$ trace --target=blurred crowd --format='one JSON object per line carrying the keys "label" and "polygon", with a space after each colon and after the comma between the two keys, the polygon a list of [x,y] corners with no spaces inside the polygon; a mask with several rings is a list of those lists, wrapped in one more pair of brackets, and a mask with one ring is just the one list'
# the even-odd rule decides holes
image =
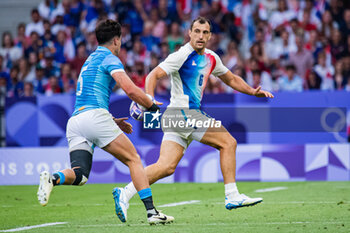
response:
{"label": "blurred crowd", "polygon": [[[245,79],[251,86],[256,87],[260,85],[263,89],[271,91],[345,90],[350,91],[350,8],[344,5],[346,1],[338,0],[144,0],[43,0],[36,9],[31,10],[31,21],[19,24],[15,36],[8,32],[2,34],[0,53],[0,90],[9,97],[33,96],[39,94],[51,95],[57,93],[74,93],[80,70],[85,60],[97,47],[94,31],[96,24],[108,18],[118,20],[122,26],[122,47],[119,56],[132,80],[140,87],[144,88],[146,75],[170,54],[189,40],[187,33],[192,20],[198,16],[205,16],[212,21],[212,37],[208,44],[208,48],[216,52],[231,71]],[[205,92],[210,93],[234,92],[215,77],[210,77]],[[157,94],[168,94],[170,89],[170,80],[164,79],[159,82],[156,90]],[[122,93],[116,86],[115,92]]]}

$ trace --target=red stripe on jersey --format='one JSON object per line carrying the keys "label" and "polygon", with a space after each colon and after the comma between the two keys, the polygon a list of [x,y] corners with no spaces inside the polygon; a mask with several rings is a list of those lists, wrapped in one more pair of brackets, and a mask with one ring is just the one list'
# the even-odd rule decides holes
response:
{"label": "red stripe on jersey", "polygon": [[207,53],[205,53],[205,55],[207,59],[208,61],[209,59],[209,64],[207,65],[210,65],[209,73],[208,76],[211,74],[214,69],[216,65],[216,61],[215,57],[211,54]]}
{"label": "red stripe on jersey", "polygon": [[210,75],[214,69],[216,65],[216,61],[215,57],[211,54],[209,53],[205,53],[205,55],[207,62],[207,66],[208,66],[206,74],[204,76],[202,90],[202,94],[203,96],[203,91],[205,88]]}

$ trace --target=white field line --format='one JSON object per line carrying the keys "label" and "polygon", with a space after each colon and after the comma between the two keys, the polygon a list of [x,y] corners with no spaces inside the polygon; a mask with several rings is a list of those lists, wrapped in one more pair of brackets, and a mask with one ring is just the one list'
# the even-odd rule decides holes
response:
{"label": "white field line", "polygon": [[[325,222],[309,221],[301,222],[303,221],[297,222],[292,222],[287,221],[283,222],[262,222],[246,223],[240,222],[239,225],[235,225],[237,224],[232,222],[226,223],[193,223],[195,222],[187,223],[180,223],[176,222],[172,225],[181,226],[195,225],[202,226],[230,226],[234,227],[237,226],[239,227],[243,225],[246,226],[270,225],[288,225],[293,224],[291,225],[308,224],[324,224],[331,225],[344,224],[349,223],[349,221],[345,221]],[[94,224],[88,225],[90,224],[78,225],[69,225],[70,228],[76,228],[74,227],[85,228],[90,228],[97,227],[95,228],[108,227],[117,227],[136,226],[140,226],[149,227],[149,225],[144,223],[141,223],[137,224]],[[61,227],[65,227],[63,226],[58,226]]]}
{"label": "white field line", "polygon": [[[288,202],[268,202],[264,204],[337,204],[340,202],[336,201],[290,201]],[[347,201],[343,201],[343,204],[349,204],[349,202]]]}
{"label": "white field line", "polygon": [[[264,201],[263,204],[274,205],[282,205],[303,204],[338,204],[338,201],[284,201],[286,202],[280,201],[273,202],[271,201]],[[185,201],[183,202],[166,204],[158,206],[156,207],[171,207],[180,205],[193,204],[197,204],[202,201],[195,200],[191,200],[193,201]],[[109,205],[107,204],[103,204],[97,203],[95,204],[68,204],[70,205],[64,204],[52,204],[53,207],[74,206],[74,207],[79,206],[98,206]],[[208,202],[204,201],[203,204],[207,204],[224,205],[224,201],[220,202]],[[15,205],[3,205],[0,207],[5,208],[16,208],[19,206]],[[135,206],[142,205],[143,207],[143,203],[131,203],[129,205]],[[24,208],[32,208],[32,206],[41,206],[40,205],[34,205],[21,207]],[[343,201],[342,205],[343,204],[350,204],[350,202],[348,201]]]}
{"label": "white field line", "polygon": [[[280,201],[274,201],[276,202],[268,201],[264,201],[263,204],[274,205],[282,205],[303,204],[338,204],[338,201],[284,201],[286,202]],[[191,200],[193,201],[187,201],[175,203],[171,203],[158,206],[156,207],[170,207],[189,204],[197,204],[202,201],[196,200]],[[82,206],[98,206],[109,205],[107,204],[103,204],[99,203],[93,204],[70,204],[69,205],[65,204],[53,204],[50,206],[57,207],[65,206],[70,207],[75,206],[73,207]],[[216,201],[211,202],[203,201],[202,202],[203,204],[207,204],[224,205],[224,201],[220,202],[214,202]],[[15,205],[3,205],[0,207],[5,208],[16,208],[19,206]],[[131,203],[128,205],[137,206],[142,205],[143,207],[143,203]],[[24,208],[32,208],[32,206],[41,206],[36,204],[34,205],[21,207]],[[343,204],[350,204],[350,202],[348,201],[343,201],[342,205]]]}
{"label": "white field line", "polygon": [[[67,206],[65,207],[74,206],[74,207],[81,206],[102,206],[107,204],[96,204],[98,203],[94,204],[72,204],[68,203],[66,204],[52,204],[49,206],[56,207],[60,207]],[[5,208],[15,208],[13,207],[17,208],[19,206],[15,205],[3,205],[0,207]],[[34,205],[27,206],[23,206],[20,208],[28,208],[41,206],[38,204],[32,204]]]}
{"label": "white field line", "polygon": [[255,190],[255,192],[260,193],[269,192],[282,190],[289,189],[286,187],[273,187],[271,188],[259,189]]}
{"label": "white field line", "polygon": [[[68,203],[66,204],[52,204],[53,207],[69,206],[102,206],[107,204],[98,203],[94,203],[82,204],[74,204]],[[34,205],[32,206],[36,206],[38,205]]]}
{"label": "white field line", "polygon": [[51,223],[48,223],[37,225],[23,227],[10,229],[6,230],[0,230],[0,232],[14,232],[26,230],[37,228],[45,227],[50,226],[63,224],[67,224],[67,222],[55,222]]}
{"label": "white field line", "polygon": [[[109,205],[109,203],[103,203],[105,204],[99,203],[94,203],[82,204],[69,203],[65,204],[49,204],[49,206],[56,207],[71,207],[90,206],[100,206]],[[16,205],[1,205],[2,208],[18,208],[18,206]],[[34,205],[27,206],[23,206],[20,208],[29,208],[41,206],[38,204],[32,204]],[[142,206],[145,204],[141,203],[129,203],[129,205],[135,206],[142,205]]]}
{"label": "white field line", "polygon": [[186,201],[174,203],[171,203],[158,206],[159,207],[171,207],[183,205],[192,204],[198,203],[201,201],[197,200],[193,200],[189,201]]}
{"label": "white field line", "polygon": [[[282,205],[299,204],[338,204],[338,202],[336,201],[303,201],[294,201],[278,202],[265,202],[264,200],[263,204],[274,205]],[[206,204],[217,204],[224,205],[224,202],[210,202]],[[346,201],[343,201],[343,204],[350,204],[350,202]]]}

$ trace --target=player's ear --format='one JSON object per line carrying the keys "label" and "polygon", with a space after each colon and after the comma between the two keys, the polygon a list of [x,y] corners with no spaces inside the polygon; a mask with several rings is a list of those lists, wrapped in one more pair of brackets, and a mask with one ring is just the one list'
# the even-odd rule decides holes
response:
{"label": "player's ear", "polygon": [[118,38],[116,37],[114,37],[113,42],[116,47],[118,44]]}
{"label": "player's ear", "polygon": [[209,33],[208,42],[211,38],[212,34],[210,31]]}

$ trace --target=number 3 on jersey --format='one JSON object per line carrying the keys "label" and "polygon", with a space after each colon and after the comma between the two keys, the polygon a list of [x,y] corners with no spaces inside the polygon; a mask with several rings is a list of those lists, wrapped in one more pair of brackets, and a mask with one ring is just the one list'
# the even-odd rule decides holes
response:
{"label": "number 3 on jersey", "polygon": [[79,75],[77,83],[77,88],[76,95],[79,96],[82,94],[83,84],[83,79],[82,75],[85,70],[87,70],[88,66],[84,66],[86,67],[83,67]]}

